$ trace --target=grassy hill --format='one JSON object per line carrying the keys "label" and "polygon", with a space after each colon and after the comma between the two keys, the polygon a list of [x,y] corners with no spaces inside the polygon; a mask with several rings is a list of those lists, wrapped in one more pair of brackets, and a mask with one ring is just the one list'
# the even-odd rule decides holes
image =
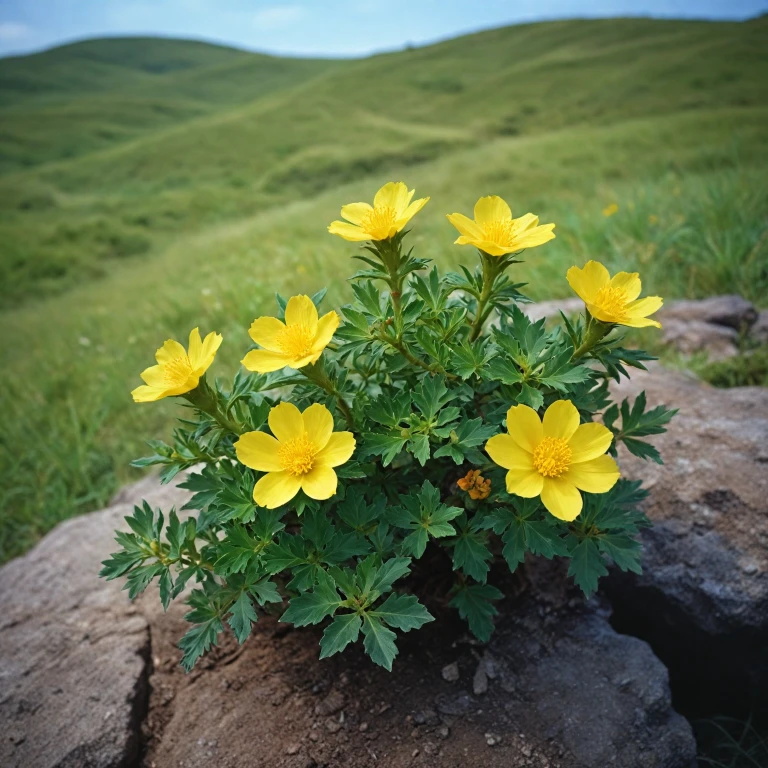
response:
{"label": "grassy hill", "polygon": [[[17,553],[58,520],[102,503],[119,482],[129,478],[128,460],[142,451],[142,439],[167,433],[174,405],[134,406],[128,393],[160,341],[196,325],[225,334],[217,371],[233,371],[248,344],[246,330],[253,317],[271,309],[272,292],[309,292],[329,283],[329,304],[345,302],[353,249],[324,232],[343,202],[369,198],[381,182],[400,177],[432,199],[417,221],[412,240],[421,253],[449,266],[472,256],[451,245],[454,235],[443,214],[470,208],[480,194],[507,196],[517,214],[532,210],[557,223],[558,238],[519,269],[535,298],[569,293],[562,275],[569,264],[597,256],[613,266],[641,268],[647,287],[668,296],[737,291],[768,304],[768,167],[767,19],[738,24],[637,20],[553,22],[500,29],[417,49],[350,61],[280,59],[195,43],[147,40],[94,41],[0,62],[0,313],[4,326],[0,380],[0,505],[8,513],[0,531],[0,557]],[[615,201],[620,213],[606,219],[601,210]]]}

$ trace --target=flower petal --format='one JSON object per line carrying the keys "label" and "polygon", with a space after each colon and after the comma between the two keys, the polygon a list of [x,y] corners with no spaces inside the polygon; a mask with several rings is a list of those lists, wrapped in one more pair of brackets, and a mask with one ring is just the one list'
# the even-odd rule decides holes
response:
{"label": "flower petal", "polygon": [[514,250],[536,247],[550,241],[556,237],[553,231],[555,224],[547,224],[527,230],[514,240]]}
{"label": "flower petal", "polygon": [[509,470],[506,476],[506,488],[509,494],[515,494],[524,498],[533,498],[541,494],[543,487],[544,478],[534,468],[528,470],[515,468]]}
{"label": "flower petal", "polygon": [[638,273],[618,272],[610,281],[610,287],[625,291],[626,297],[626,302],[634,301],[641,292],[641,282]]}
{"label": "flower petal", "polygon": [[541,420],[536,411],[526,405],[511,406],[507,412],[507,430],[514,441],[522,448],[532,454],[543,438],[544,434]]}
{"label": "flower petal", "polygon": [[540,218],[532,213],[526,213],[525,215],[513,220],[513,233],[522,234],[526,231],[536,227]]}
{"label": "flower petal", "polygon": [[253,498],[257,505],[271,509],[281,506],[291,500],[298,492],[301,487],[301,479],[286,472],[271,472],[260,479],[254,487]]}
{"label": "flower petal", "polygon": [[167,396],[167,392],[162,388],[143,385],[136,388],[131,392],[134,402],[153,402],[162,399]]}
{"label": "flower petal", "polygon": [[191,361],[193,369],[202,374],[211,365],[220,346],[223,340],[223,336],[218,333],[212,332],[207,335],[203,341],[201,353],[201,358],[196,365],[195,361]]}
{"label": "flower petal", "polygon": [[298,295],[290,298],[287,304],[285,312],[285,317],[286,325],[302,324],[308,328],[311,336],[315,335],[317,331],[318,319],[318,313],[316,308],[310,297],[303,295]]}
{"label": "flower petal", "polygon": [[316,403],[309,406],[302,414],[304,429],[310,441],[314,444],[318,451],[323,449],[327,444],[332,433],[334,424],[332,415],[328,408],[321,404]]}
{"label": "flower petal", "polygon": [[506,202],[500,197],[494,195],[480,198],[475,205],[474,210],[474,218],[476,223],[480,225],[491,222],[501,220],[508,220],[512,218],[511,210]]}
{"label": "flower petal", "polygon": [[326,445],[315,457],[315,466],[321,465],[332,467],[340,466],[348,461],[354,452],[356,445],[356,441],[352,432],[345,431],[332,433]]}
{"label": "flower petal", "polygon": [[605,323],[618,323],[625,324],[616,313],[607,311],[599,305],[593,304],[589,302],[585,302],[586,307],[592,317]]}
{"label": "flower petal", "polygon": [[373,209],[370,204],[363,202],[358,202],[345,205],[341,208],[341,216],[354,225],[360,225],[366,216],[371,213]]}
{"label": "flower petal", "polygon": [[200,361],[202,350],[202,340],[199,332],[199,328],[195,328],[189,333],[188,351],[187,353],[193,370],[196,366],[195,363]]}
{"label": "flower petal", "polygon": [[379,208],[392,207],[396,212],[402,211],[407,207],[409,200],[409,192],[407,186],[402,182],[388,182],[379,189],[374,198],[374,208]]}
{"label": "flower petal", "polygon": [[576,464],[572,464],[562,478],[572,483],[578,488],[588,493],[605,493],[613,487],[620,477],[620,473],[615,461],[610,455],[602,455],[588,461]]}
{"label": "flower petal", "polygon": [[319,319],[315,339],[312,346],[313,352],[322,352],[331,340],[339,324],[340,320],[339,315],[332,310]]}
{"label": "flower petal", "polygon": [[281,348],[277,341],[278,334],[285,329],[285,324],[275,317],[267,316],[256,318],[252,323],[249,330],[249,335],[253,341],[265,349],[271,351],[281,353]]}
{"label": "flower petal", "polygon": [[329,233],[341,236],[344,240],[355,242],[360,242],[370,240],[371,236],[359,227],[349,223],[336,220],[331,223],[328,228]]}
{"label": "flower petal", "polygon": [[161,389],[165,389],[166,383],[165,384],[164,366],[160,365],[155,365],[144,370],[140,375],[141,379],[149,386]]}
{"label": "flower petal", "polygon": [[282,443],[303,435],[305,430],[302,414],[296,406],[288,402],[282,402],[271,409],[268,418],[269,427],[275,437]]}
{"label": "flower petal", "polygon": [[482,229],[471,219],[460,213],[447,214],[448,221],[458,230],[460,234],[470,239],[479,240],[484,237]]}
{"label": "flower petal", "polygon": [[403,212],[398,215],[395,224],[397,231],[402,230],[407,223],[426,205],[430,198],[428,197],[416,200],[408,205]]}
{"label": "flower petal", "polygon": [[601,263],[591,260],[586,263],[583,269],[574,266],[569,269],[566,276],[569,284],[576,294],[586,303],[593,303],[597,293],[600,289],[610,281],[610,276],[608,271]]}
{"label": "flower petal", "polygon": [[542,503],[553,516],[564,521],[572,521],[580,514],[583,504],[580,492],[572,483],[562,478],[544,478],[543,488],[541,494]]}
{"label": "flower petal", "polygon": [[241,361],[242,365],[248,370],[262,373],[266,373],[282,369],[293,362],[292,358],[282,353],[273,352],[268,350],[251,350]]}
{"label": "flower petal", "polygon": [[508,434],[500,434],[490,438],[485,445],[485,450],[494,462],[505,469],[517,469],[527,471],[533,471],[532,454],[523,448]]}
{"label": "flower petal", "polygon": [[662,326],[660,322],[646,317],[639,317],[627,316],[621,322],[621,324],[628,327],[640,328],[647,327],[652,327],[661,328]]}
{"label": "flower petal", "polygon": [[663,304],[663,298],[656,296],[650,296],[639,300],[633,301],[626,306],[626,315],[632,318],[646,317],[660,309]]}
{"label": "flower petal", "polygon": [[549,437],[562,438],[568,441],[573,436],[579,425],[580,419],[579,412],[570,400],[558,400],[551,404],[545,412],[542,424],[544,436]]}
{"label": "flower petal", "polygon": [[334,470],[330,466],[324,465],[317,465],[305,475],[300,478],[303,491],[311,498],[318,500],[324,500],[329,498],[335,494],[337,486],[337,476]]}
{"label": "flower petal", "polygon": [[238,460],[246,466],[264,472],[280,472],[283,468],[278,458],[279,442],[272,436],[260,431],[252,431],[244,434],[235,442],[234,446]]}
{"label": "flower petal", "polygon": [[156,351],[156,361],[161,364],[169,362],[180,357],[186,356],[187,352],[181,344],[175,340],[169,339],[164,342],[163,346]]}
{"label": "flower petal", "polygon": [[572,452],[571,460],[572,464],[588,461],[606,453],[613,439],[613,434],[608,428],[601,424],[594,422],[579,425],[569,441],[569,446]]}

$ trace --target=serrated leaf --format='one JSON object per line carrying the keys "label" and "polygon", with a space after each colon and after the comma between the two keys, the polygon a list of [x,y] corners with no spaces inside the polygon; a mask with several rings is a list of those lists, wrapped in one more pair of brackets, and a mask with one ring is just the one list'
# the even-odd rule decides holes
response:
{"label": "serrated leaf", "polygon": [[332,615],[342,603],[332,579],[322,571],[317,574],[319,582],[311,592],[306,592],[291,600],[288,608],[281,618],[280,622],[293,623],[296,627],[319,623],[327,616]]}
{"label": "serrated leaf", "polygon": [[471,630],[476,637],[483,642],[487,642],[493,631],[493,617],[499,613],[491,601],[501,599],[504,595],[496,588],[487,584],[479,584],[477,585],[465,585],[451,600],[450,605],[457,608],[462,619],[467,620]]}
{"label": "serrated leaf", "polygon": [[525,521],[525,526],[526,546],[535,554],[541,555],[547,559],[552,559],[555,555],[568,556],[568,550],[565,541],[560,537],[558,528],[553,527],[542,521]]}
{"label": "serrated leaf", "polygon": [[642,573],[640,562],[641,545],[638,541],[629,536],[623,534],[603,533],[597,539],[600,550],[611,558],[622,571],[631,571],[638,574]]}
{"label": "serrated leaf", "polygon": [[596,592],[599,578],[607,574],[607,567],[593,538],[585,538],[571,551],[571,559],[568,574],[581,589],[587,599]]}
{"label": "serrated leaf", "polygon": [[365,613],[362,630],[364,635],[364,649],[373,662],[391,671],[393,661],[398,652],[395,642],[396,634],[390,630],[376,617]]}
{"label": "serrated leaf", "polygon": [[435,619],[414,595],[399,595],[391,594],[383,604],[371,613],[390,626],[405,632],[416,629]]}
{"label": "serrated leaf", "polygon": [[457,538],[453,553],[453,570],[461,569],[478,582],[485,582],[490,567],[488,561],[492,560],[493,555],[488,549],[485,543],[484,536],[468,532],[462,534]]}
{"label": "serrated leaf", "polygon": [[406,444],[407,438],[402,437],[399,432],[395,434],[367,433],[363,434],[364,442],[364,450],[367,455],[381,455],[382,459],[382,465],[386,468],[392,461],[402,450]]}
{"label": "serrated leaf", "polygon": [[345,650],[346,646],[357,641],[363,621],[359,615],[355,613],[336,615],[333,622],[326,628],[320,641],[321,652],[320,660]]}
{"label": "serrated leaf", "polygon": [[217,617],[202,624],[196,625],[189,629],[179,642],[178,646],[183,652],[181,663],[186,672],[190,672],[198,658],[215,644],[219,633],[223,631],[223,625]]}
{"label": "serrated leaf", "polygon": [[258,620],[258,616],[247,593],[244,590],[239,596],[230,609],[231,613],[228,622],[241,646],[251,633],[252,624]]}

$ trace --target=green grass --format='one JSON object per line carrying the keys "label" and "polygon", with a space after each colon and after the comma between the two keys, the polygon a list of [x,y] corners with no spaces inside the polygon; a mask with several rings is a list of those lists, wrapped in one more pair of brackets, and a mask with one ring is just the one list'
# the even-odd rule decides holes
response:
{"label": "green grass", "polygon": [[[768,304],[768,143],[765,132],[768,104],[758,85],[767,65],[756,40],[767,23],[713,24],[644,21],[554,22],[509,28],[397,54],[292,69],[287,82],[266,79],[251,98],[223,73],[265,71],[266,58],[233,52],[233,59],[147,75],[138,56],[122,51],[119,78],[134,78],[137,103],[151,104],[170,83],[186,82],[182,101],[200,110],[156,126],[148,117],[135,134],[105,145],[89,140],[86,110],[109,123],[120,103],[109,88],[98,91],[99,75],[74,95],[50,89],[7,106],[21,120],[50,108],[51,126],[69,109],[71,136],[86,136],[71,158],[54,160],[58,138],[43,131],[30,168],[9,167],[0,178],[0,278],[3,284],[0,455],[0,559],[19,554],[59,520],[103,504],[118,485],[137,476],[127,463],[143,451],[143,439],[167,435],[177,409],[172,402],[135,406],[128,395],[159,344],[168,336],[184,339],[194,325],[225,335],[214,373],[231,375],[249,344],[247,328],[254,316],[273,311],[273,293],[311,292],[328,284],[330,306],[346,302],[355,246],[326,233],[343,202],[368,199],[383,181],[401,178],[432,199],[415,221],[410,239],[420,253],[449,268],[476,259],[471,250],[457,248],[445,212],[469,211],[480,194],[504,195],[517,215],[530,210],[557,224],[557,239],[534,252],[517,269],[534,299],[569,295],[563,273],[572,264],[598,257],[612,268],[639,268],[647,291],[670,297],[733,291]],[[210,96],[220,76],[227,94],[216,101]],[[619,213],[606,219],[601,210],[613,202]],[[134,86],[120,85],[120,99],[126,100]]]}

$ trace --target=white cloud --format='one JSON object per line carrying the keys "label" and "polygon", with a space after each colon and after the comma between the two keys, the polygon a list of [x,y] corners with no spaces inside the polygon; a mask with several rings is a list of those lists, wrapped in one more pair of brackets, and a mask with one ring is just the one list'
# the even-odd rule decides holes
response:
{"label": "white cloud", "polygon": [[253,14],[253,20],[256,26],[263,29],[273,29],[289,25],[303,17],[304,13],[304,8],[300,6],[295,5],[291,6],[272,6],[266,7],[258,11]]}
{"label": "white cloud", "polygon": [[0,42],[13,42],[25,39],[31,31],[27,25],[15,22],[0,22]]}

